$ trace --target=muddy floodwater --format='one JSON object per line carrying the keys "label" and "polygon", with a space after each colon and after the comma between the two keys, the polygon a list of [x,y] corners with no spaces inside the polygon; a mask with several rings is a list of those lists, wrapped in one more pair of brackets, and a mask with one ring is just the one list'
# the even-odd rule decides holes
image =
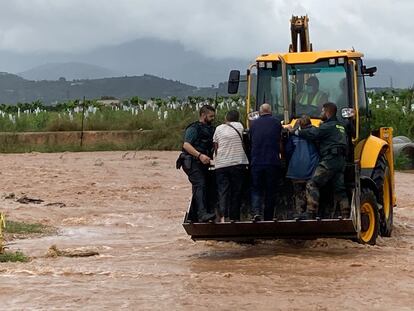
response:
{"label": "muddy floodwater", "polygon": [[[251,245],[217,242],[193,242],[186,234],[181,225],[188,204],[191,188],[183,172],[174,168],[177,152],[98,152],[94,153],[80,153],[0,155],[0,191],[2,195],[0,208],[9,219],[47,224],[58,228],[57,235],[9,240],[8,250],[20,250],[33,259],[27,263],[0,263],[0,310],[42,309],[127,310],[414,310],[414,173],[396,173],[398,207],[395,211],[395,230],[392,238],[379,238],[377,246],[364,246],[348,240],[322,239],[304,242],[294,241],[270,241]],[[78,258],[45,256],[51,244],[61,248],[82,248],[96,250],[100,255]],[[44,200],[39,204],[23,204],[6,197],[11,194]]]}

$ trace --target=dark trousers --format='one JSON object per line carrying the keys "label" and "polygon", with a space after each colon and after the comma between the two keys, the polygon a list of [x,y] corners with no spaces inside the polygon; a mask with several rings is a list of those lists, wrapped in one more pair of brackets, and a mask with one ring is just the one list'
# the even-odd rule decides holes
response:
{"label": "dark trousers", "polygon": [[237,165],[233,166],[221,168],[215,170],[218,197],[219,205],[219,213],[221,217],[228,216],[232,220],[240,220],[240,211],[242,195],[242,189],[247,170],[246,169],[246,165]]}
{"label": "dark trousers", "polygon": [[342,155],[328,160],[322,159],[315,171],[311,179],[307,183],[306,188],[307,206],[308,204],[307,211],[314,213],[318,213],[319,209],[320,189],[326,185],[332,183],[334,190],[334,209],[330,212],[334,213],[337,202],[338,203],[343,217],[348,218],[350,213],[350,207],[344,182],[344,177],[345,159]]}
{"label": "dark trousers", "polygon": [[192,220],[196,220],[195,217],[199,220],[206,216],[210,212],[214,212],[214,204],[216,201],[215,189],[214,180],[211,171],[208,170],[208,166],[203,164],[199,161],[192,158],[189,162],[190,165],[183,165],[183,170],[187,175],[189,180],[192,185],[192,205],[194,208],[196,213],[192,213]]}
{"label": "dark trousers", "polygon": [[[277,190],[281,173],[280,172],[280,166],[252,166],[251,169],[252,194],[252,215],[259,215],[266,220],[272,220],[274,216],[276,197]],[[264,204],[264,211],[263,208],[263,202]]]}

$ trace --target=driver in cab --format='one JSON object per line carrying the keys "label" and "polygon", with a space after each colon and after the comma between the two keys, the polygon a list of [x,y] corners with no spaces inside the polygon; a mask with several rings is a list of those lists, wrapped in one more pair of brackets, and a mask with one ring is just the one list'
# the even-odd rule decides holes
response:
{"label": "driver in cab", "polygon": [[315,111],[320,111],[320,107],[328,101],[328,95],[319,89],[319,79],[315,76],[311,76],[306,81],[304,90],[298,94],[297,98],[297,102],[301,105],[309,108],[313,107]]}

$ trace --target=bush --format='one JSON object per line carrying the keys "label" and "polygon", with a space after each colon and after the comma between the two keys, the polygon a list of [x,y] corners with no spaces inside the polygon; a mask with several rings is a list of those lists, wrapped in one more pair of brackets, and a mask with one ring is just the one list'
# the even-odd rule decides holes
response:
{"label": "bush", "polygon": [[409,155],[402,153],[400,153],[394,160],[394,166],[396,170],[401,170],[412,169],[413,161],[414,160],[410,159]]}

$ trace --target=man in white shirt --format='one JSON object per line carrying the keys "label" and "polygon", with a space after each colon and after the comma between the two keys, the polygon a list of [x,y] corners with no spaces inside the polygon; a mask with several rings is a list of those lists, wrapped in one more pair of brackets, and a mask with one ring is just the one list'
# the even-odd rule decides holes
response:
{"label": "man in white shirt", "polygon": [[213,137],[213,141],[215,145],[215,168],[217,188],[219,203],[219,217],[223,222],[228,210],[228,215],[231,221],[240,221],[240,210],[243,184],[247,170],[248,160],[244,150],[243,139],[242,141],[243,126],[239,121],[239,111],[231,110],[226,114],[225,123],[217,127]]}

